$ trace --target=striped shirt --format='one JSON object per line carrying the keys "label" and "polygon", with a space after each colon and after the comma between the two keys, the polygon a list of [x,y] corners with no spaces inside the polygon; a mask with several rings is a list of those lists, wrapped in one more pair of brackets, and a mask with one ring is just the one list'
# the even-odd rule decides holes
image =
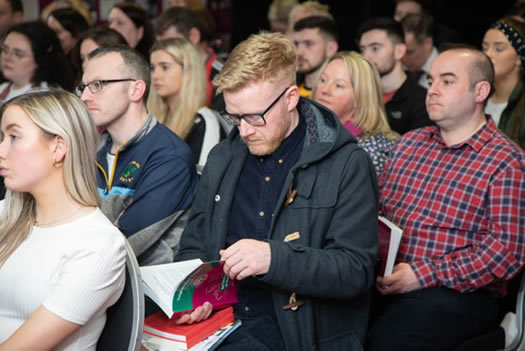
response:
{"label": "striped shirt", "polygon": [[490,118],[486,124],[466,141],[449,147],[444,142],[437,127],[427,127],[407,133],[394,148],[380,181],[381,193],[381,210],[384,215],[403,229],[403,237],[396,261],[410,264],[423,287],[443,286],[463,292],[469,292],[483,287],[500,297],[506,294],[506,282],[518,273],[525,261],[525,152],[500,132]]}

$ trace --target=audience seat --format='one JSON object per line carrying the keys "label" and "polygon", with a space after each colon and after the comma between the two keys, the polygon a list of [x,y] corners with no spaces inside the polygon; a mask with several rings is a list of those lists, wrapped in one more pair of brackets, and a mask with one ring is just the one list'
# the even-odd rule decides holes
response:
{"label": "audience seat", "polygon": [[126,264],[126,281],[124,290],[119,300],[107,310],[107,319],[106,324],[97,345],[97,351],[139,351],[141,348],[141,341],[143,332],[144,316],[144,297],[139,267],[135,256],[130,245],[126,239],[126,249],[127,253]]}
{"label": "audience seat", "polygon": [[485,334],[477,336],[466,341],[455,347],[452,351],[487,351],[502,350],[504,351],[525,350],[524,326],[525,302],[525,274],[522,272],[509,282],[508,296],[502,301],[503,307],[503,315],[509,312],[514,312],[516,317],[512,324],[505,328],[514,329],[515,333],[510,334],[516,335],[506,348],[505,346],[505,331],[503,327],[499,326],[489,331]]}

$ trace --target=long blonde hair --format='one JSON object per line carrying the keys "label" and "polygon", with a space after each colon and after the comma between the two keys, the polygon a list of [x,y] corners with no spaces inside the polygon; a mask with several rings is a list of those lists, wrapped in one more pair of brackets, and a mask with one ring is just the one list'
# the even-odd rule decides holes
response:
{"label": "long blonde hair", "polygon": [[152,86],[150,95],[148,101],[148,108],[156,116],[158,120],[169,128],[182,139],[186,137],[193,126],[195,117],[199,109],[205,105],[206,91],[206,80],[202,61],[196,49],[190,42],[185,39],[179,38],[172,38],[156,42],[152,48],[151,52],[162,50],[171,55],[177,63],[182,66],[182,82],[180,90],[176,97],[177,101],[170,106],[176,106],[176,109],[171,110],[167,100],[159,96],[154,86]]}
{"label": "long blonde hair", "polygon": [[[48,136],[59,136],[63,138],[67,146],[67,152],[64,158],[62,167],[64,184],[68,195],[75,201],[84,206],[98,206],[100,201],[97,191],[95,169],[96,171],[96,148],[98,136],[94,123],[84,103],[74,95],[62,90],[33,92],[17,97],[2,106],[0,110],[0,121],[9,106],[17,106]],[[3,210],[0,216],[0,268],[28,236],[36,218],[35,208],[36,204],[34,197],[29,193],[16,192],[7,190]]]}
{"label": "long blonde hair", "polygon": [[[339,59],[343,61],[349,73],[349,77],[354,91],[354,102],[355,114],[352,123],[360,129],[363,136],[371,137],[382,132],[388,138],[395,141],[397,137],[392,131],[388,123],[382,96],[382,87],[380,77],[376,67],[373,63],[357,52],[351,51],[342,51],[337,53],[327,61],[321,71],[323,71],[330,62]],[[315,96],[315,87],[312,96]]]}

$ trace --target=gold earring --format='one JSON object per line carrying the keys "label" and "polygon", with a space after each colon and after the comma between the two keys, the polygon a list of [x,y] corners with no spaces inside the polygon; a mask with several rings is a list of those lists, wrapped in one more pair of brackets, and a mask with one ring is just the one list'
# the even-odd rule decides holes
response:
{"label": "gold earring", "polygon": [[56,157],[54,157],[53,164],[54,167],[57,168],[61,168],[63,164],[63,160],[59,162],[59,161],[56,160]]}

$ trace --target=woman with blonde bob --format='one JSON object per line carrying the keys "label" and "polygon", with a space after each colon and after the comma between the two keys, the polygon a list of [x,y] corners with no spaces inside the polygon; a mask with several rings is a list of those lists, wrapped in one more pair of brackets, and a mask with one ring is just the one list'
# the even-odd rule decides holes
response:
{"label": "woman with blonde bob", "polygon": [[314,100],[331,109],[337,116],[340,121],[357,139],[359,145],[370,155],[378,175],[382,172],[391,149],[398,137],[391,129],[387,121],[382,96],[382,91],[380,77],[374,64],[363,56],[355,52],[343,51],[334,55],[325,65],[312,95]]}
{"label": "woman with blonde bob", "polygon": [[164,124],[187,143],[192,151],[199,170],[205,164],[208,154],[212,147],[220,141],[223,136],[217,115],[205,106],[206,90],[206,80],[201,58],[195,48],[189,41],[179,38],[174,38],[155,42],[150,55],[152,85],[148,103],[148,107],[160,122]]}
{"label": "woman with blonde bob", "polygon": [[59,90],[28,93],[13,99],[0,108],[0,174],[4,177],[7,190],[6,199],[0,203],[0,306],[0,350],[38,349],[75,350],[94,350],[105,323],[106,309],[118,300],[124,285],[125,252],[123,236],[100,211],[95,177],[96,129],[85,105],[71,93]]}

